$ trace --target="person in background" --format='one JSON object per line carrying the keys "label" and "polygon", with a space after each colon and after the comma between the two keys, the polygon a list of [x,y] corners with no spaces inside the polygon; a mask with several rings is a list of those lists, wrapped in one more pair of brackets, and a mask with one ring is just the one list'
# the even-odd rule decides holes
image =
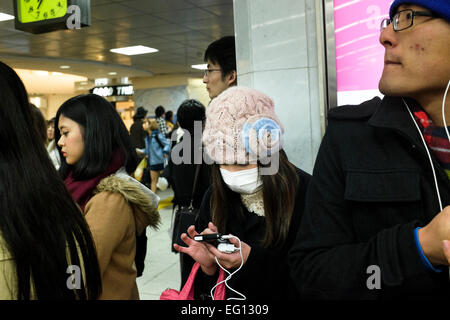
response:
{"label": "person in background", "polygon": [[51,160],[57,170],[59,169],[61,161],[59,152],[57,148],[56,142],[54,138],[55,128],[55,117],[51,118],[53,119],[48,120],[47,125],[47,138],[49,142],[47,146],[47,150],[49,154]]}
{"label": "person in background", "polygon": [[167,111],[165,114],[165,120],[166,126],[168,130],[166,137],[170,139],[171,133],[172,133],[174,129],[173,116],[173,112],[171,111]]}
{"label": "person in background", "polygon": [[[97,299],[101,292],[101,278],[94,244],[89,227],[48,157],[42,138],[36,131],[32,108],[29,103],[27,93],[22,82],[14,70],[0,61],[0,97],[2,104],[0,111],[0,294],[0,300],[14,299],[23,300],[35,299],[50,300],[74,300]],[[72,271],[77,267],[80,278],[74,282],[69,281]]]}
{"label": "person in background", "polygon": [[39,108],[34,105],[34,104],[30,103],[30,104],[32,111],[33,121],[35,129],[38,134],[39,137],[44,146],[47,146],[48,142],[47,136],[47,132],[46,121]]}
{"label": "person in background", "polygon": [[[136,111],[135,115],[133,117],[133,123],[130,128],[130,132],[131,142],[137,153],[138,165],[145,157],[145,139],[148,134],[143,127],[143,123],[146,121],[145,118],[148,112],[143,106],[139,106]],[[147,244],[146,227],[141,235],[137,235],[136,241],[136,255],[135,260],[137,271],[137,277],[142,276],[144,270],[145,264],[145,258],[147,250]],[[147,166],[143,171],[141,180],[140,182],[149,188],[151,184],[150,171]]]}
{"label": "person in background", "polygon": [[54,140],[54,134],[55,130],[54,125],[55,121],[55,117],[54,117],[47,121],[47,128],[46,132],[47,136],[47,141],[50,141]]}
{"label": "person in background", "polygon": [[167,136],[168,132],[168,127],[166,126],[165,111],[164,107],[160,105],[155,110],[155,116],[159,131],[165,136]]}
{"label": "person in background", "polygon": [[34,124],[40,138],[43,143],[46,147],[50,158],[57,171],[60,166],[60,159],[59,152],[56,147],[56,144],[54,140],[54,117],[51,121],[53,120],[53,122],[46,122],[39,108],[37,108],[34,104],[30,104],[32,109],[32,113],[34,120]]}
{"label": "person in background", "polygon": [[229,87],[237,85],[236,53],[235,52],[235,36],[227,36],[215,41],[208,46],[204,55],[204,60],[207,64],[207,68],[204,72],[203,83],[205,83],[210,98],[213,99]]}
{"label": "person in background", "polygon": [[138,164],[144,157],[143,151],[145,148],[145,137],[147,136],[147,132],[143,128],[143,124],[145,120],[144,120],[147,114],[147,110],[141,106],[138,107],[134,116],[133,117],[133,123],[130,128],[130,133],[131,141],[133,146],[136,150],[138,158]]}
{"label": "person in background", "polygon": [[[304,202],[310,175],[295,167],[288,159],[281,146],[283,127],[275,114],[273,100],[257,90],[240,87],[233,87],[224,91],[212,101],[206,112],[206,123],[203,135],[203,141],[206,153],[214,163],[211,168],[211,186],[205,194],[195,226],[190,226],[187,233],[180,237],[189,247],[184,247],[174,244],[176,250],[188,254],[200,264],[201,268],[195,280],[194,292],[197,299],[208,298],[211,289],[217,281],[219,267],[216,260],[230,273],[240,269],[227,283],[235,291],[227,290],[227,298],[240,298],[236,291],[243,295],[249,300],[288,299],[298,299],[299,295],[290,276],[287,254],[294,242],[300,223],[304,208]],[[198,242],[192,239],[199,231],[201,234],[214,233],[237,236],[240,242],[235,238],[229,240],[234,247],[243,249],[230,253],[220,252],[216,247],[205,242]]]}
{"label": "person in background", "polygon": [[170,153],[171,147],[170,141],[159,130],[158,124],[155,119],[150,119],[144,125],[144,129],[149,133],[146,138],[146,142],[145,153],[148,158],[149,168],[150,166],[151,184],[151,189],[155,194],[157,191],[157,184],[160,173],[164,168],[164,159],[168,157]]}
{"label": "person in background", "polygon": [[142,184],[130,176],[136,166],[136,153],[124,123],[112,105],[102,97],[94,94],[88,94],[72,98],[63,103],[57,112],[55,124],[57,128],[55,135],[62,157],[60,172],[69,191],[82,210],[92,233],[95,242],[102,279],[103,291],[99,299],[139,299],[136,281],[137,270],[135,265],[136,243],[136,235],[141,235],[147,225],[157,229],[160,218],[157,209],[159,198]]}
{"label": "person in background", "polygon": [[[175,155],[173,153],[169,160],[168,169],[172,186],[174,193],[173,205],[180,207],[184,206],[189,207],[192,197],[195,174],[197,167],[200,166],[196,188],[193,199],[192,206],[197,209],[200,207],[203,197],[210,185],[210,167],[204,163],[202,155],[201,142],[202,135],[194,136],[194,126],[197,124],[202,129],[206,120],[205,113],[205,108],[199,101],[192,99],[184,101],[177,110],[177,121],[180,127],[184,132],[183,136],[176,145],[188,142],[183,139],[189,139],[188,145],[189,149],[185,148]],[[180,253],[181,287],[183,287],[188,277],[194,262],[190,256],[184,253]],[[189,161],[179,163],[175,164],[171,159],[175,156],[185,159],[184,151],[189,150]],[[200,154],[200,163],[195,163],[195,153]],[[172,239],[180,235],[172,235]],[[176,216],[175,221],[180,218]],[[172,248],[174,252],[178,251]]]}
{"label": "person in background", "polygon": [[443,118],[450,124],[450,109],[445,96],[450,84],[450,0],[395,0],[390,7],[389,18],[382,21],[379,41],[385,50],[384,67],[378,88],[385,96],[381,99],[377,97],[356,106],[349,105],[331,109],[328,118],[328,126],[317,156],[306,203],[305,212],[295,245],[290,253],[292,277],[305,297],[319,299],[450,299],[449,260],[445,258],[444,240],[450,240],[450,144]]}

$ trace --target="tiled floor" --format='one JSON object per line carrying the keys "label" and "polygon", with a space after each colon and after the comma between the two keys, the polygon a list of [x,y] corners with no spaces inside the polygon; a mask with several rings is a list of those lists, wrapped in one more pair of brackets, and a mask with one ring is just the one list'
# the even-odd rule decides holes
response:
{"label": "tiled floor", "polygon": [[[145,261],[145,267],[143,275],[136,279],[141,300],[159,300],[160,295],[165,289],[170,288],[179,290],[180,284],[180,278],[179,255],[171,252],[171,235],[169,232],[171,226],[172,210],[172,205],[160,210],[161,219],[162,223],[158,231],[147,228],[147,239],[148,237],[147,253]],[[172,188],[164,191],[157,191],[162,201],[163,200],[173,196]]]}

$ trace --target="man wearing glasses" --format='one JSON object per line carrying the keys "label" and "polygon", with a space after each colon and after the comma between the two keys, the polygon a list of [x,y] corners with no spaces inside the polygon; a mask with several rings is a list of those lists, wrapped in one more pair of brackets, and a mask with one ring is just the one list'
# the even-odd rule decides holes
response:
{"label": "man wearing glasses", "polygon": [[446,248],[450,239],[450,139],[445,131],[445,122],[450,123],[450,105],[443,97],[450,83],[450,0],[395,0],[390,7],[390,17],[381,23],[380,43],[385,47],[385,64],[378,88],[386,96],[382,99],[375,98],[358,106],[345,106],[333,109],[329,114],[328,126],[318,154],[306,201],[305,212],[295,246],[290,253],[292,276],[304,297],[324,299],[353,299],[450,298],[449,268],[450,249]]}
{"label": "man wearing glasses", "polygon": [[235,50],[235,36],[227,36],[215,41],[209,45],[205,52],[204,61],[207,62],[207,68],[204,73],[203,81],[206,85],[207,90],[210,98],[213,99],[226,89],[231,86],[237,85],[236,57]]}

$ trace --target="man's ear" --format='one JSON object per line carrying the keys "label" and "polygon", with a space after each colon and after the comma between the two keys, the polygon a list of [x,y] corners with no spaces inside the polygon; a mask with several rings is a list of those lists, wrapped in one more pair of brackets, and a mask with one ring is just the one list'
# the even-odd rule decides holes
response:
{"label": "man's ear", "polygon": [[227,74],[226,78],[226,82],[228,86],[236,85],[237,83],[237,74],[236,70],[234,70]]}

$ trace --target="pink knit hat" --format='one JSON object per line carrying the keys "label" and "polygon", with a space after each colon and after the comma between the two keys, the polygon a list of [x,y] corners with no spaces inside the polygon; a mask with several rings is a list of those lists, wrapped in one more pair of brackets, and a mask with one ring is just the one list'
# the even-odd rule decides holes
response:
{"label": "pink knit hat", "polygon": [[206,111],[206,122],[203,134],[203,143],[207,154],[216,164],[243,164],[254,163],[258,160],[262,161],[277,153],[281,148],[284,130],[278,118],[274,112],[274,104],[271,98],[255,89],[233,86],[224,91],[220,95],[213,99]]}

